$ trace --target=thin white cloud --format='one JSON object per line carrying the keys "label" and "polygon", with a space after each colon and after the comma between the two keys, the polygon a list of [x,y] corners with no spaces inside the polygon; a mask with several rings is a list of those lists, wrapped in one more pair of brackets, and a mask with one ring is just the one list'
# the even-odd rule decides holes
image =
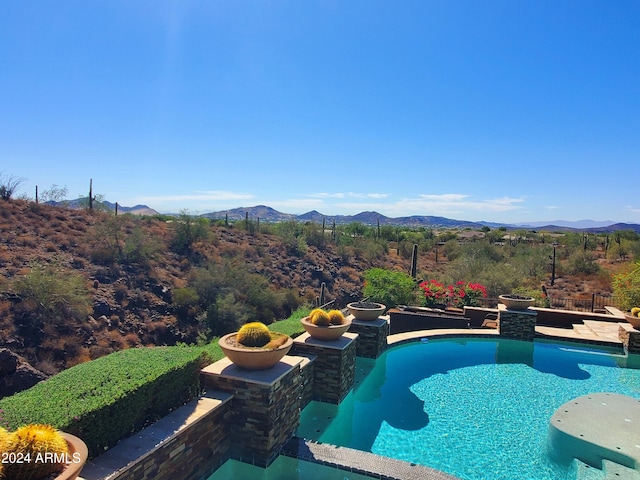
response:
{"label": "thin white cloud", "polygon": [[320,192],[316,193],[312,193],[307,195],[308,197],[313,198],[319,198],[323,199],[328,198],[344,198],[346,194],[342,193],[335,193]]}
{"label": "thin white cloud", "polygon": [[378,199],[387,198],[389,194],[379,193],[368,193],[362,194],[350,192],[348,195],[349,197],[360,198],[367,198]]}
{"label": "thin white cloud", "polygon": [[507,197],[483,199],[475,199],[468,194],[453,194],[433,195],[419,195],[418,197],[402,199],[388,207],[398,212],[406,212],[402,215],[432,215],[441,216],[467,214],[470,212],[501,212],[517,210],[521,208],[520,204],[524,202],[524,198],[517,198]]}
{"label": "thin white cloud", "polygon": [[352,198],[369,198],[376,199],[387,198],[389,195],[385,193],[368,193],[346,192],[348,193],[340,192],[329,193],[325,192],[319,192],[306,195],[311,198],[333,199]]}

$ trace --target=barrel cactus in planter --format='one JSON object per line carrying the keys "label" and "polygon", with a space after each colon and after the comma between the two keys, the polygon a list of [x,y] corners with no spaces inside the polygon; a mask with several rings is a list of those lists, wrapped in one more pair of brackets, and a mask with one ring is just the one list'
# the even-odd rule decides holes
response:
{"label": "barrel cactus in planter", "polygon": [[0,478],[19,480],[69,480],[77,478],[87,458],[87,447],[81,440],[74,436],[57,430],[50,425],[40,424],[30,424],[19,428],[14,432],[9,432],[3,429],[0,433],[0,451],[3,455],[2,468],[0,472]]}
{"label": "barrel cactus in planter", "polygon": [[225,335],[219,339],[219,345],[224,353],[234,364],[240,368],[251,370],[260,370],[274,367],[289,351],[293,344],[291,337],[281,333],[271,332],[267,326],[260,322],[251,322],[242,326],[238,331]]}
{"label": "barrel cactus in planter", "polygon": [[336,309],[328,311],[318,308],[311,311],[309,315],[301,319],[301,323],[309,335],[315,339],[324,340],[336,340],[342,336],[350,327],[350,323],[345,318],[344,314],[339,310]]}
{"label": "barrel cactus in planter", "polygon": [[237,342],[247,347],[263,347],[271,341],[271,335],[267,326],[260,322],[252,322],[244,325],[238,330],[236,338]]}

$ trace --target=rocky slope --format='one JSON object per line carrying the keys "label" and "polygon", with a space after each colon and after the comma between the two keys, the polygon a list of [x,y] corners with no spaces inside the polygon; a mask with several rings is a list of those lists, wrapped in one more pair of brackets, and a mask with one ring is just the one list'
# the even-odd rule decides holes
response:
{"label": "rocky slope", "polygon": [[[279,236],[247,232],[239,229],[213,226],[208,240],[197,244],[190,258],[172,252],[169,245],[174,234],[174,223],[161,218],[118,217],[120,222],[115,226],[113,214],[70,209],[14,200],[0,203],[0,345],[10,350],[44,373],[51,374],[80,362],[93,359],[119,349],[143,345],[162,345],[196,341],[200,332],[198,322],[177,318],[172,292],[187,285],[194,266],[231,260],[239,269],[268,278],[270,290],[279,291],[292,290],[303,304],[318,296],[322,281],[327,285],[327,299],[335,299],[341,306],[361,296],[362,272],[373,265],[407,270],[409,262],[395,255],[369,260],[356,250],[338,252],[331,244],[320,249],[310,245],[303,254],[287,248]],[[34,320],[17,290],[15,282],[42,265],[58,268],[62,276],[80,275],[91,298],[90,310],[81,319],[63,318]],[[109,254],[113,245],[139,234],[147,245],[153,245],[154,252],[146,262],[111,263]]]}

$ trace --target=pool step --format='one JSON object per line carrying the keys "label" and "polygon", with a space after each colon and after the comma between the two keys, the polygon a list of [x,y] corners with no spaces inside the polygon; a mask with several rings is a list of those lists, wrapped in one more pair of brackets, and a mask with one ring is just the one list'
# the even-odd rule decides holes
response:
{"label": "pool step", "polygon": [[574,462],[575,480],[640,480],[640,472],[608,460],[602,460],[603,469],[601,470],[590,466],[576,459]]}
{"label": "pool step", "polygon": [[574,458],[572,469],[575,473],[575,477],[572,477],[578,480],[605,480],[604,473],[602,470],[592,467],[581,461]]}
{"label": "pool step", "polygon": [[611,461],[607,460],[603,460],[603,472],[605,473],[604,480],[640,480],[640,473],[638,470],[632,469]]}

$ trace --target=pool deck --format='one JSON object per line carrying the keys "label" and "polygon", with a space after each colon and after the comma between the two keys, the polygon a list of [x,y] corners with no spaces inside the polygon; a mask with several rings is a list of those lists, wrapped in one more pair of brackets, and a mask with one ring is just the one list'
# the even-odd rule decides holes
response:
{"label": "pool deck", "polygon": [[[582,323],[573,325],[573,329],[541,326],[535,326],[536,337],[590,344],[623,348],[618,334],[619,327],[617,322],[595,321],[586,320]],[[499,337],[499,330],[490,328],[468,328],[464,329],[441,329],[425,330],[395,334],[388,337],[388,342],[390,346],[425,338],[444,337],[475,336],[493,338]]]}

